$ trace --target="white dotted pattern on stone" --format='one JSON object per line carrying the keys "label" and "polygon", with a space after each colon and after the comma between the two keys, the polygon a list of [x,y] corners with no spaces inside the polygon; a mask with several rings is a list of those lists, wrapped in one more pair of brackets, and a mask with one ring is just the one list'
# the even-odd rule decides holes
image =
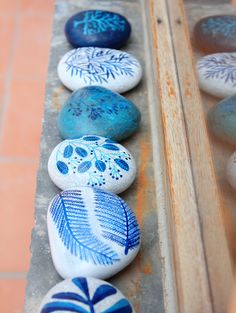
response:
{"label": "white dotted pattern on stone", "polygon": [[138,252],[140,247],[140,230],[134,213],[122,199],[115,195],[101,190],[88,187],[83,187],[76,190],[67,190],[62,192],[54,198],[49,206],[47,220],[51,251],[54,264],[59,274],[64,278],[70,278],[82,275],[105,279],[109,278],[124,268],[134,259]]}
{"label": "white dotted pattern on stone", "polygon": [[137,85],[141,79],[142,75],[142,69],[140,64],[136,58],[129,54],[122,51],[104,48],[90,47],[85,47],[83,48],[73,49],[65,54],[60,61],[57,68],[59,77],[62,83],[68,88],[73,91],[85,86],[99,86],[108,88],[119,93],[125,92],[131,89]]}
{"label": "white dotted pattern on stone", "polygon": [[200,89],[216,97],[223,98],[236,94],[236,53],[215,53],[217,54],[208,55],[200,59],[197,63],[197,71]]}
{"label": "white dotted pattern on stone", "polygon": [[39,313],[49,313],[53,312],[57,313],[62,312],[70,312],[87,313],[91,312],[96,313],[135,313],[135,312],[130,303],[118,289],[112,285],[104,281],[87,277],[76,277],[78,278],[69,279],[62,281],[49,290],[42,302]]}
{"label": "white dotted pattern on stone", "polygon": [[87,135],[77,139],[65,140],[56,146],[50,156],[48,163],[48,172],[53,182],[62,190],[74,188],[81,186],[97,187],[117,194],[122,192],[130,186],[134,180],[136,175],[136,167],[134,158],[131,155],[128,150],[121,145],[103,137],[97,136],[91,136]]}

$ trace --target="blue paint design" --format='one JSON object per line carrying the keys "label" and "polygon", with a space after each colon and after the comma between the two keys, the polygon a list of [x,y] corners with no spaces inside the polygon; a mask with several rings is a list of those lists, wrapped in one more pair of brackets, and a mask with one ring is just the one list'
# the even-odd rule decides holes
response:
{"label": "blue paint design", "polygon": [[69,145],[65,147],[64,154],[63,154],[65,158],[67,158],[71,157],[71,156],[73,153],[73,147],[70,145]]}
{"label": "blue paint design", "polygon": [[99,83],[100,84],[107,83],[109,79],[119,79],[123,76],[134,77],[134,68],[139,66],[137,60],[128,54],[124,52],[119,51],[110,49],[105,49],[94,47],[90,47],[86,48],[79,48],[71,51],[66,60],[64,61],[67,66],[66,71],[70,73],[71,77],[77,76],[81,79],[88,85]]}
{"label": "blue paint design", "polygon": [[83,201],[80,191],[72,190],[74,191],[68,190],[58,195],[53,201],[50,207],[50,213],[58,231],[60,237],[65,247],[69,250],[71,254],[79,257],[83,261],[91,262],[96,265],[98,264],[103,265],[111,265],[119,260],[117,253],[111,249],[108,245],[100,241],[92,232],[91,226],[89,223],[88,213]]}
{"label": "blue paint design", "polygon": [[[64,292],[58,293],[53,295],[52,298],[57,300],[44,305],[40,313],[47,313],[59,311],[75,312],[80,313],[98,313],[95,306],[103,301],[107,301],[109,297],[117,293],[117,289],[110,285],[106,284],[102,284],[96,288],[93,297],[90,293],[87,280],[86,278],[81,277],[72,279],[72,281],[79,289],[79,290],[83,295],[78,294],[73,292]],[[102,311],[99,310],[100,313],[132,313],[133,311],[131,306],[128,301],[124,297],[114,304],[113,304],[108,308]],[[86,309],[82,307],[75,302],[81,303],[86,306]]]}
{"label": "blue paint design", "polygon": [[106,193],[102,191],[95,191],[95,199],[96,207],[95,212],[98,219],[103,230],[103,236],[108,239],[116,243],[122,247],[124,247],[124,254],[127,255],[129,251],[134,249],[139,246],[140,242],[140,231],[135,215],[131,209],[127,205],[123,200],[118,197],[111,194]]}
{"label": "blue paint design", "polygon": [[68,167],[64,162],[60,161],[57,161],[56,165],[57,165],[58,170],[64,175],[65,175],[67,174],[69,170],[68,171]]}
{"label": "blue paint design", "polygon": [[115,31],[119,30],[120,31],[125,31],[126,21],[118,15],[113,13],[97,10],[95,11],[88,11],[84,13],[83,18],[84,19],[78,20],[74,19],[73,23],[73,27],[78,28],[81,24],[83,28],[83,34],[87,36],[92,35],[99,33],[105,32],[108,30]]}
{"label": "blue paint design", "polygon": [[73,154],[68,158],[64,158],[64,144],[62,141],[62,148],[59,146],[56,158],[57,169],[64,175],[80,173],[88,175],[88,181],[87,186],[95,187],[105,185],[106,183],[105,175],[101,175],[106,171],[108,171],[111,178],[115,180],[120,180],[123,176],[123,171],[128,172],[129,168],[128,161],[132,160],[129,153],[121,151],[119,147],[116,143],[109,143],[104,140],[104,138],[96,136],[85,136],[81,138],[67,141],[69,146],[73,147]]}
{"label": "blue paint design", "polygon": [[209,34],[209,33],[213,35],[213,36],[217,35],[221,35],[228,38],[235,38],[236,34],[236,17],[234,16],[216,16],[214,17],[210,17],[206,19],[206,20],[202,22],[202,29],[204,33]]}
{"label": "blue paint design", "polygon": [[204,77],[208,79],[221,79],[224,84],[230,83],[234,85],[232,86],[236,86],[236,54],[225,53],[221,53],[221,54],[214,55],[210,55],[202,58],[198,63],[197,67],[199,70],[203,69],[204,71]]}

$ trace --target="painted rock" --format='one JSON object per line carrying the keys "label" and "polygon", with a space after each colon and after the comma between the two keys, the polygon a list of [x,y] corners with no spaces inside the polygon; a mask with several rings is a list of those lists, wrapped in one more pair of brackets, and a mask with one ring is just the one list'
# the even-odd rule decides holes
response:
{"label": "painted rock", "polygon": [[42,302],[39,313],[49,313],[53,312],[57,313],[62,312],[70,312],[87,313],[91,312],[96,313],[136,313],[132,307],[132,306],[122,293],[115,287],[107,282],[90,277],[77,277],[79,278],[67,279],[59,283],[49,290]]}
{"label": "painted rock", "polygon": [[77,47],[86,47],[90,46],[94,47],[113,48],[119,48],[124,45],[130,36],[131,30],[131,26],[127,19],[121,15],[113,12],[98,10],[90,10],[86,11],[80,12],[74,15],[66,22],[65,29],[65,34],[68,40],[72,46]]}
{"label": "painted rock", "polygon": [[212,95],[220,98],[224,98],[236,94],[236,53],[219,53],[217,54],[208,55],[200,59],[197,63],[197,72],[199,83],[200,89]]}
{"label": "painted rock", "polygon": [[231,156],[228,161],[227,163],[226,172],[226,176],[230,185],[232,186],[232,188],[236,190],[236,150]]}
{"label": "painted rock", "polygon": [[60,112],[58,120],[58,127],[62,138],[67,139],[77,138],[87,134],[94,134],[112,139],[112,140],[119,141],[126,138],[132,134],[138,129],[141,117],[140,112],[136,106],[133,103],[117,93],[112,92],[112,91],[102,87],[91,86],[82,88],[74,92],[67,101],[65,105]]}
{"label": "painted rock", "polygon": [[225,99],[220,102],[215,106],[208,112],[208,122],[209,128],[213,133],[216,136],[222,140],[231,144],[236,144],[236,95]]}
{"label": "painted rock", "polygon": [[48,210],[47,222],[52,258],[56,269],[63,278],[70,278],[82,275],[104,279],[111,277],[123,269],[134,259],[138,252],[140,247],[140,230],[135,216],[133,212],[122,199],[111,193],[89,187],[82,187],[75,190],[66,190],[62,192],[53,199]]}
{"label": "painted rock", "polygon": [[97,187],[114,193],[120,193],[127,189],[131,185],[135,178],[136,174],[136,167],[134,158],[131,155],[128,150],[121,145],[114,142],[109,139],[103,137],[88,135],[77,139],[65,140],[56,146],[50,156],[48,163],[48,171],[52,180],[57,186],[63,190],[83,186]]}
{"label": "painted rock", "polygon": [[58,65],[57,72],[58,70],[58,75],[62,83],[70,90],[76,90],[82,87],[91,86],[101,86],[112,90],[121,93],[128,91],[137,85],[141,79],[142,75],[142,69],[140,64],[136,58],[125,52],[111,49],[92,47],[85,48],[80,48],[71,50],[62,57]]}
{"label": "painted rock", "polygon": [[236,15],[217,15],[215,16],[209,16],[202,19],[198,21],[194,28],[193,34],[193,38],[194,44],[198,49],[206,53],[225,52],[236,52]]}

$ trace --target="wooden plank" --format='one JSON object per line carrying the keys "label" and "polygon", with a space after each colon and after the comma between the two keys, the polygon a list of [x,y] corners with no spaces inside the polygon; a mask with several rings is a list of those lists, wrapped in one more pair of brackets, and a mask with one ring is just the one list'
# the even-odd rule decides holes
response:
{"label": "wooden plank", "polygon": [[174,258],[176,274],[179,308],[180,312],[213,312],[210,295],[210,289],[208,279],[201,233],[201,229],[194,183],[186,131],[184,115],[176,68],[174,51],[171,34],[172,30],[169,22],[168,7],[165,0],[150,0],[153,26],[153,39],[156,50],[156,69],[158,73],[160,94],[163,127],[165,142],[165,153],[167,164],[171,202],[172,230],[172,238],[174,242]]}
{"label": "wooden plank", "polygon": [[198,205],[202,229],[202,235],[206,258],[210,284],[213,302],[214,312],[225,312],[229,298],[229,293],[232,287],[233,272],[227,240],[224,222],[222,216],[222,210],[223,206],[220,191],[217,185],[208,136],[205,117],[202,107],[202,103],[198,86],[195,74],[195,64],[192,51],[191,46],[185,13],[182,0],[168,0],[170,20],[172,31],[172,37],[174,48],[181,95],[187,132],[187,137],[190,149],[191,160]]}

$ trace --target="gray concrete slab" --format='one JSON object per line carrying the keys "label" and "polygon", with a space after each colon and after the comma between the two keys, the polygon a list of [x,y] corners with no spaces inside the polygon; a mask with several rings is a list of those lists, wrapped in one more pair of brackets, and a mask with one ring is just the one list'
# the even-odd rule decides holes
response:
{"label": "gray concrete slab", "polygon": [[57,64],[61,56],[71,48],[66,41],[63,30],[64,24],[68,17],[80,10],[96,8],[112,10],[123,14],[130,20],[133,29],[132,36],[124,50],[133,54],[142,62],[144,69],[144,75],[141,85],[125,95],[134,102],[140,108],[142,115],[142,126],[139,132],[131,138],[122,143],[133,153],[136,159],[138,171],[137,179],[130,189],[121,195],[135,211],[141,227],[142,235],[142,246],[141,251],[135,261],[126,269],[112,278],[110,282],[117,286],[131,300],[137,312],[159,313],[164,312],[163,303],[163,295],[160,248],[158,234],[158,226],[152,153],[149,108],[150,100],[147,82],[146,62],[149,57],[148,49],[144,42],[145,30],[143,26],[143,12],[139,1],[133,0],[126,1],[116,0],[111,1],[101,0],[57,0],[55,9],[48,76],[46,91],[43,131],[41,141],[41,157],[37,180],[37,188],[35,204],[35,226],[32,233],[32,241],[31,248],[32,256],[27,287],[25,307],[25,313],[36,313],[42,299],[49,289],[61,280],[54,267],[51,258],[46,225],[46,214],[48,205],[55,194],[59,192],[50,179],[47,172],[47,161],[54,146],[60,142],[57,126],[57,119],[58,113],[65,100],[71,94],[59,82],[56,71]]}

